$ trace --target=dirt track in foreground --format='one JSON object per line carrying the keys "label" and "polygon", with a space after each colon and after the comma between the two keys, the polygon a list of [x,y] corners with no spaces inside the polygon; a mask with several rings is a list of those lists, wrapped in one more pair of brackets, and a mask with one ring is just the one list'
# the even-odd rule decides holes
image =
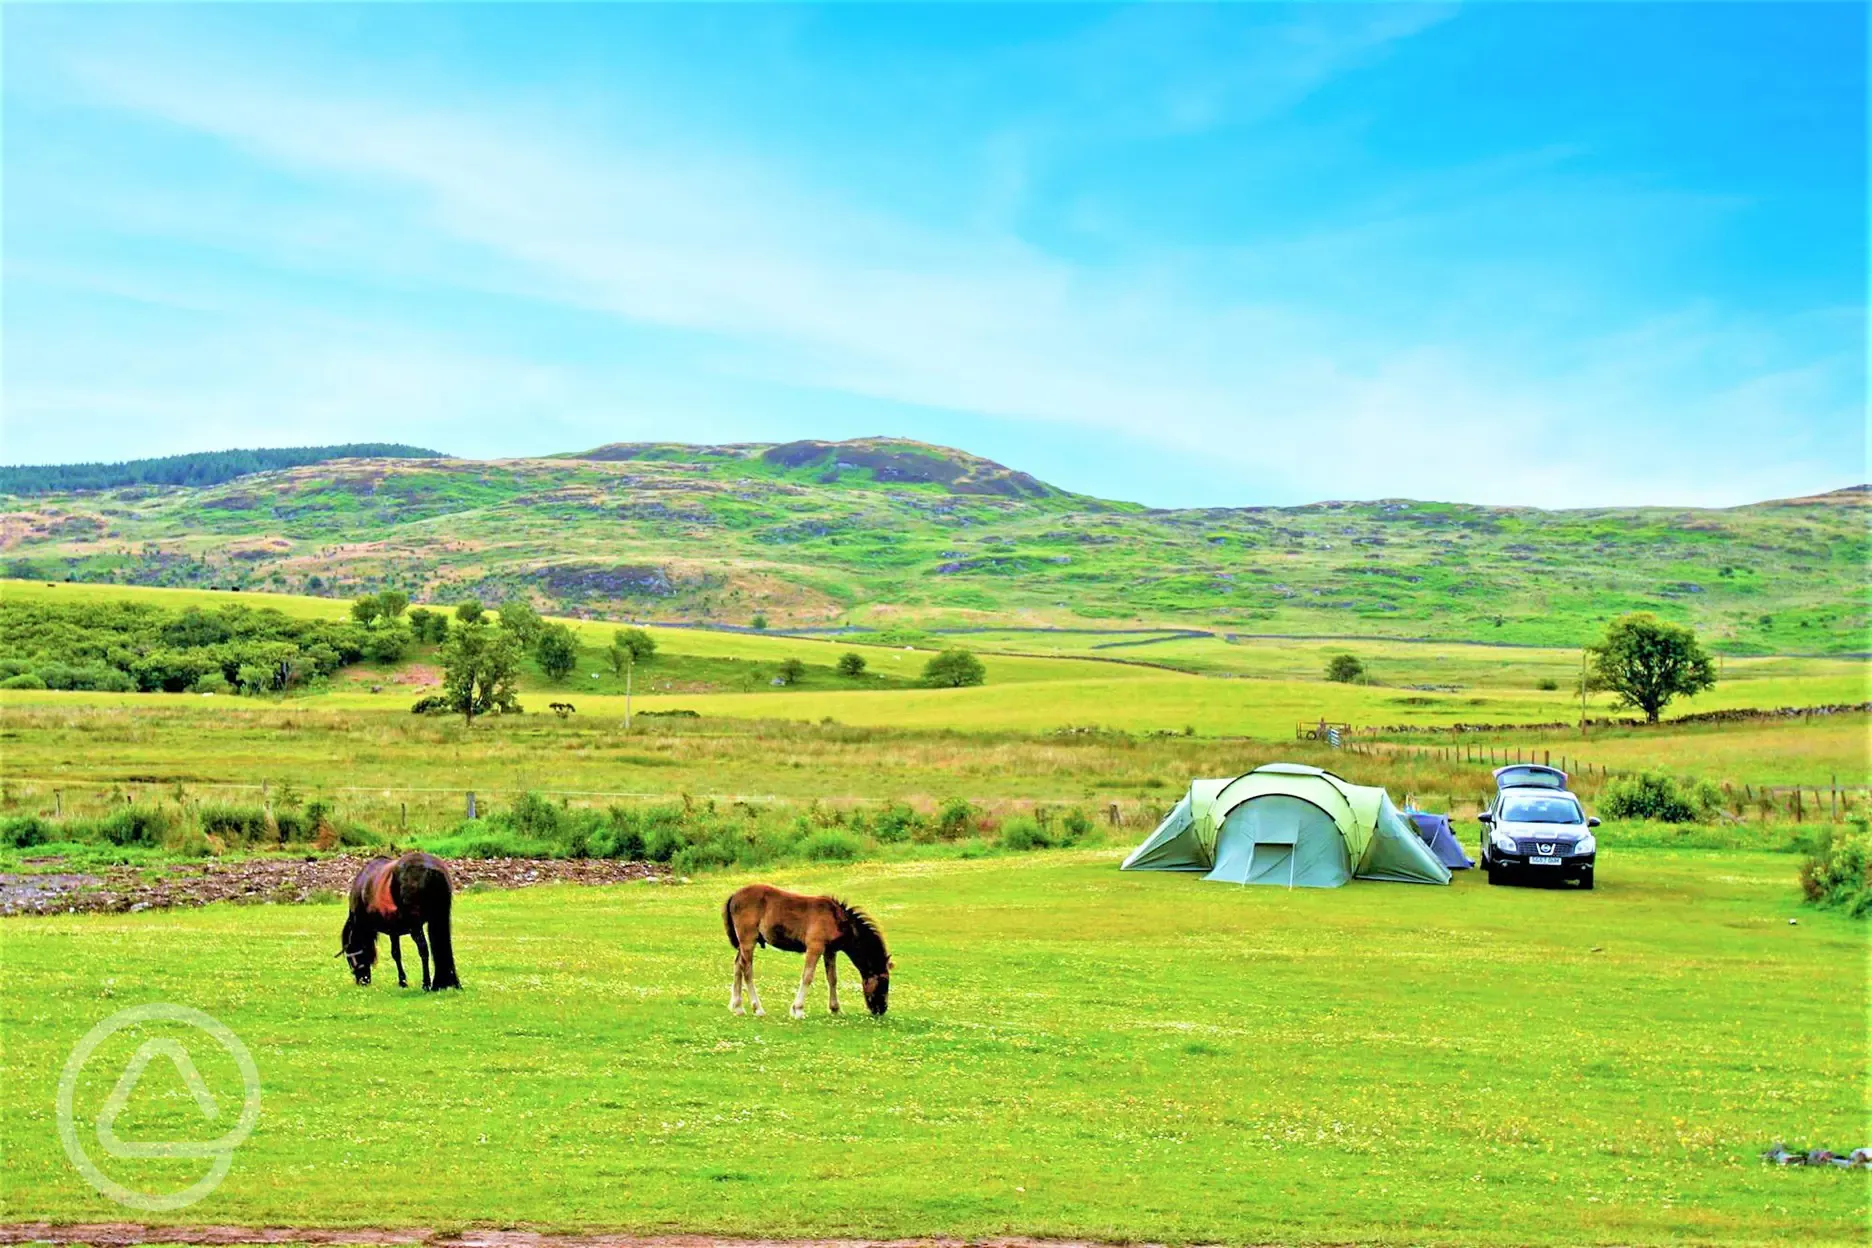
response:
{"label": "dirt track in foreground", "polygon": [[[21,1223],[0,1225],[0,1244],[92,1245],[96,1248],[126,1248],[146,1244],[202,1245],[229,1248],[245,1245],[366,1245],[376,1248],[416,1244],[428,1248],[1107,1248],[1096,1241],[1045,1239],[1016,1236],[999,1236],[976,1239],[766,1239],[693,1235],[648,1236],[625,1234],[558,1235],[506,1230],[467,1230],[444,1235],[421,1227],[399,1230],[364,1228],[345,1230],[277,1227],[254,1228],[227,1226],[165,1227],[126,1223],[74,1224]],[[1127,1248],[1162,1248],[1158,1245],[1134,1244]]]}

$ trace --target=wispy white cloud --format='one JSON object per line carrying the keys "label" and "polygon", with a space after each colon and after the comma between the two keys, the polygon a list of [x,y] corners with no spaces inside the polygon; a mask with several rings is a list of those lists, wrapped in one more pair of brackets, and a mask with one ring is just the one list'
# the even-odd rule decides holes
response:
{"label": "wispy white cloud", "polygon": [[[1784,349],[1773,326],[1705,312],[1568,336],[1572,369],[1534,345],[1542,326],[1493,324],[1527,278],[1455,263],[1414,319],[1384,265],[1386,248],[1472,211],[1465,198],[1404,197],[1373,220],[1281,236],[1254,250],[1138,245],[1096,265],[1047,252],[998,227],[1006,212],[990,211],[968,232],[934,230],[868,204],[861,191],[812,185],[717,136],[677,133],[657,145],[578,128],[542,99],[407,99],[380,87],[340,89],[335,78],[175,50],[129,56],[108,49],[76,54],[65,68],[93,104],[215,140],[318,187],[320,208],[216,230],[217,210],[183,195],[141,226],[202,235],[310,268],[383,266],[405,282],[497,293],[692,336],[720,370],[899,403],[1109,432],[1209,463],[1217,486],[1195,502],[1256,501],[1227,486],[1232,473],[1271,483],[1286,497],[1454,494],[1483,501],[1569,504],[1620,501],[1722,502],[1809,489],[1830,479],[1838,448],[1775,446],[1738,461],[1732,444],[1665,447],[1653,462],[1596,452],[1601,438],[1669,440],[1663,409],[1694,402],[1739,427],[1767,427],[1846,388],[1855,359],[1800,359]],[[276,309],[286,327],[240,356],[207,354],[197,382],[226,366],[211,403],[160,395],[162,369],[124,367],[152,390],[37,383],[8,404],[65,419],[134,408],[193,416],[215,431],[237,424],[262,386],[282,428],[313,429],[345,413],[433,423],[472,414],[604,411],[620,380],[612,369],[549,365],[405,329],[378,334]],[[1306,20],[1244,45],[1240,64],[1178,80],[1189,41],[1209,37],[1200,14],[1138,27],[1130,16],[1052,56],[1073,67],[1087,114],[1107,91],[1117,112],[1144,99],[1139,125],[1178,130],[1268,117],[1442,17],[1436,11],[1375,8],[1348,24]],[[988,203],[1021,195],[1020,144],[1012,143]],[[1367,272],[1384,315],[1363,315],[1354,293]],[[1743,339],[1758,356],[1747,368],[1716,364]],[[1316,299],[1309,274],[1336,285],[1332,301]],[[1125,63],[1149,81],[1108,77]]]}

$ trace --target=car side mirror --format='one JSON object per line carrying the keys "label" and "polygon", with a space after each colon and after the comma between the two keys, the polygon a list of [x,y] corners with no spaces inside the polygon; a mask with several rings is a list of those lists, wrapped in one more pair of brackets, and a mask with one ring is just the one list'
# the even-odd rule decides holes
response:
{"label": "car side mirror", "polygon": [[1600,826],[1601,820],[1597,817],[1589,817],[1587,822],[1588,827],[1595,827]]}
{"label": "car side mirror", "polygon": [[1479,822],[1485,824],[1489,824],[1494,821],[1494,817],[1492,813],[1484,811],[1477,816]]}

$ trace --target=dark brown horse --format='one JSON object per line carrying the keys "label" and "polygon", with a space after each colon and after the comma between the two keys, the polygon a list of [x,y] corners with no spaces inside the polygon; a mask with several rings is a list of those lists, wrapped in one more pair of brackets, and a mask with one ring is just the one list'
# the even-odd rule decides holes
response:
{"label": "dark brown horse", "polygon": [[[412,851],[394,859],[374,858],[356,875],[350,890],[349,913],[342,930],[340,955],[347,959],[358,985],[368,985],[377,955],[377,934],[389,933],[400,988],[408,984],[401,957],[400,936],[410,934],[421,957],[424,991],[461,987],[453,956],[450,923],[452,888],[445,863],[426,853]],[[434,975],[432,980],[430,966],[431,944],[434,949]]]}
{"label": "dark brown horse", "polygon": [[757,944],[806,955],[799,988],[790,1010],[792,1018],[803,1018],[807,993],[820,957],[824,955],[831,1013],[839,1012],[835,959],[843,952],[860,974],[867,1008],[876,1016],[887,1012],[891,959],[875,923],[861,911],[829,896],[803,896],[760,883],[738,889],[724,903],[723,916],[729,942],[736,949],[735,972],[729,1007],[734,1014],[743,1014],[742,995],[744,984],[756,1015],[765,1015],[754,983],[753,956]]}

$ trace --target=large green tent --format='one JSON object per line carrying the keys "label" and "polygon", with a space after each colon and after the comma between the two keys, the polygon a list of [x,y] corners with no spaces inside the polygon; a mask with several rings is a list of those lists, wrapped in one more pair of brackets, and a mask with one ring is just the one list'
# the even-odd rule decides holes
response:
{"label": "large green tent", "polygon": [[1383,788],[1356,785],[1320,768],[1277,762],[1233,779],[1198,779],[1156,830],[1126,858],[1121,869],[1201,872],[1205,879],[1293,887],[1339,887],[1352,878],[1447,884],[1452,877],[1396,809]]}

